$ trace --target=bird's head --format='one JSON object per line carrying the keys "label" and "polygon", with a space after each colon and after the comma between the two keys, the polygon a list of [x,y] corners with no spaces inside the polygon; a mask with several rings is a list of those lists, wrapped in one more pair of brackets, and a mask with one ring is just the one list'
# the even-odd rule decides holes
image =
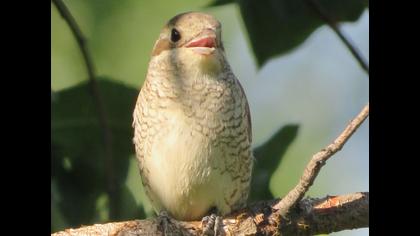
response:
{"label": "bird's head", "polygon": [[211,56],[218,50],[224,51],[221,39],[221,26],[220,22],[210,15],[204,13],[194,12],[186,12],[178,15],[172,18],[164,27],[153,49],[152,56],[155,56],[169,50],[175,50],[174,53],[178,50],[189,51],[195,54],[203,56]]}

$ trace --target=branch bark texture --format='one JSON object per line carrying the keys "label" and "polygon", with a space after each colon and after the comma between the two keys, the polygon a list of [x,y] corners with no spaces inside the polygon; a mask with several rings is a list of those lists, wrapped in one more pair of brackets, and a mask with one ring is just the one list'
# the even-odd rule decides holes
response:
{"label": "branch bark texture", "polygon": [[[343,230],[366,227],[369,227],[369,193],[365,192],[359,192],[346,195],[336,196],[329,196],[321,198],[308,198],[301,201],[292,211],[288,220],[273,220],[272,214],[277,211],[274,207],[280,200],[273,200],[258,202],[223,219],[223,232],[226,236],[237,235],[308,235],[337,232]],[[202,227],[200,221],[186,222],[178,221],[171,219],[165,223],[159,217],[154,219],[136,220],[122,222],[102,224],[97,224],[90,226],[86,226],[76,229],[70,229],[52,234],[52,236],[78,236],[85,235],[98,236],[147,235],[186,235],[190,236],[202,234]]]}

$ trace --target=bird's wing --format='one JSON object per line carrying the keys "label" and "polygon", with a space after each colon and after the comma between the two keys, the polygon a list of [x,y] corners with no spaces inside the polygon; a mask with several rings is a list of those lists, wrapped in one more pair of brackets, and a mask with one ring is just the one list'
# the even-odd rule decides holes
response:
{"label": "bird's wing", "polygon": [[249,142],[252,143],[252,130],[251,117],[249,105],[245,92],[239,80],[239,79],[236,78],[236,81],[238,84],[245,99],[245,103],[246,103],[245,107],[246,111],[246,116],[248,124],[247,129],[249,138]]}

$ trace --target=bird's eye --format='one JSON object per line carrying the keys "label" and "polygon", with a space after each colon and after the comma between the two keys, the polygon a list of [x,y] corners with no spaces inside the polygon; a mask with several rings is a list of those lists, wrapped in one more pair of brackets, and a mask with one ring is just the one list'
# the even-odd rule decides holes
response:
{"label": "bird's eye", "polygon": [[171,32],[171,40],[172,42],[176,42],[180,40],[181,36],[179,32],[179,31],[174,28],[173,28]]}

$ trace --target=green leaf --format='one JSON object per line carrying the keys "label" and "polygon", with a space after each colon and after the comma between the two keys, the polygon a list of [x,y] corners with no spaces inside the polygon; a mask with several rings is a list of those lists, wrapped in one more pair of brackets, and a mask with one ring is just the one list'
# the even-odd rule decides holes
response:
{"label": "green leaf", "polygon": [[132,141],[133,131],[131,126],[132,122],[132,114],[138,91],[111,80],[98,78],[97,82],[102,98],[112,135],[112,159],[109,163],[105,158],[105,149],[103,135],[103,131],[98,120],[97,108],[95,104],[87,82],[71,88],[57,92],[51,102],[52,117],[51,122],[52,148],[52,175],[59,198],[55,200],[62,214],[71,226],[94,223],[99,217],[96,207],[96,202],[101,194],[106,194],[110,184],[111,170],[114,176],[114,185],[112,186],[117,194],[112,199],[108,196],[109,201],[116,202],[115,213],[110,220],[116,220],[124,218],[124,212],[120,212],[121,201],[128,198],[123,188],[126,177],[130,155],[134,152]]}
{"label": "green leaf", "polygon": [[[307,2],[312,0],[239,0],[236,1],[239,5],[242,17],[245,24],[253,51],[256,57],[258,66],[264,65],[269,59],[289,52],[294,49],[302,43],[319,27],[325,24],[319,17]],[[364,0],[314,0],[323,8],[329,17],[337,22],[341,22],[356,21],[361,15],[366,7],[368,7],[368,1]],[[227,0],[216,0],[210,6],[216,6],[234,2]]]}
{"label": "green leaf", "polygon": [[293,142],[297,135],[298,129],[298,125],[290,124],[283,127],[279,130],[267,141],[265,143],[254,149],[254,155],[256,160],[254,166],[253,175],[251,184],[251,188],[250,201],[252,202],[262,200],[273,199],[274,197],[270,191],[269,187],[269,183],[272,175],[277,168],[279,166],[284,155],[291,143]]}

